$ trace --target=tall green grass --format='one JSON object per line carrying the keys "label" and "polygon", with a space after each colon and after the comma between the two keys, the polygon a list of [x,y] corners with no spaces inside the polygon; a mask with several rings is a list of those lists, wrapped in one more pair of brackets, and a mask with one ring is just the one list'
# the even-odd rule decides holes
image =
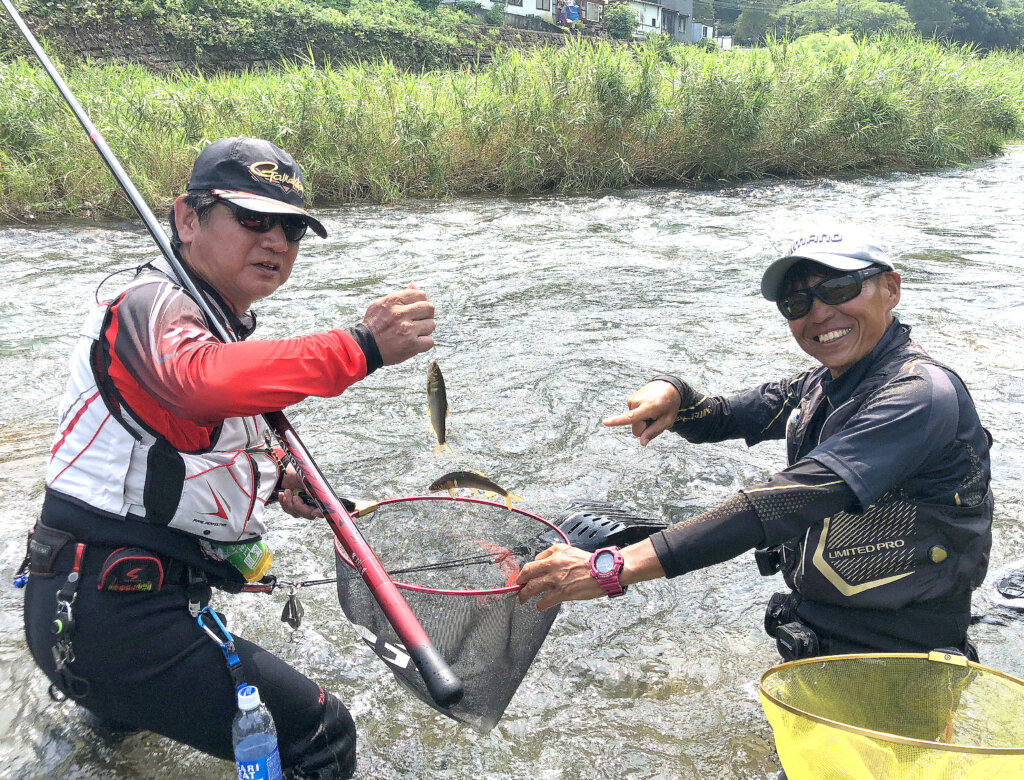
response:
{"label": "tall green grass", "polygon": [[[334,68],[312,64],[286,66],[275,72],[208,77],[184,73],[162,78],[139,68],[85,66],[70,70],[67,81],[149,202],[161,207],[184,187],[194,155],[210,139],[244,133],[271,139],[296,155],[318,203],[484,193],[579,192],[644,184],[717,182],[769,176],[807,176],[887,169],[910,170],[948,166],[999,153],[1007,141],[1024,136],[1024,52],[980,54],[910,38],[884,37],[829,49],[781,43],[750,51],[709,52],[695,47],[665,48],[656,44],[632,48],[576,40],[563,48],[528,52],[503,50],[491,65],[475,70],[410,74],[385,63]],[[131,211],[91,145],[40,69],[16,62],[0,68],[0,218],[21,219],[25,215],[72,215],[87,211],[123,215]]]}

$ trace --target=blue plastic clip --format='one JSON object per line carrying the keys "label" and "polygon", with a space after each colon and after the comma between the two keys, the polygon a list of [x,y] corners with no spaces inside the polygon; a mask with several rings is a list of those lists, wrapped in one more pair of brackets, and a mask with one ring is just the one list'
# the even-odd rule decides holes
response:
{"label": "blue plastic clip", "polygon": [[23,588],[26,586],[28,579],[28,574],[27,573],[23,574],[19,574],[14,576],[13,581],[13,588]]}
{"label": "blue plastic clip", "polygon": [[[241,663],[236,651],[233,637],[227,629],[211,606],[207,605],[201,609],[196,617],[197,623],[220,648],[225,657],[229,671],[235,684],[236,690],[246,685],[242,677]],[[204,622],[204,616],[210,618],[220,632],[220,636]]]}

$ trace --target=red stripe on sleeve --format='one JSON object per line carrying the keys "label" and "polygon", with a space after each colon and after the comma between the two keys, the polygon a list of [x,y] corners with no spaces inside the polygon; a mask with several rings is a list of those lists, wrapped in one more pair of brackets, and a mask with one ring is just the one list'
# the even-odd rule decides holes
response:
{"label": "red stripe on sleeve", "polygon": [[286,408],[309,396],[334,397],[366,375],[366,359],[356,340],[342,329],[292,339],[223,343],[216,340],[204,324],[196,303],[182,294],[166,295],[154,284],[153,290],[135,289],[112,307],[112,323],[104,337],[113,345],[110,377],[128,404],[150,426],[184,452],[206,448],[213,429],[227,418],[250,416]]}

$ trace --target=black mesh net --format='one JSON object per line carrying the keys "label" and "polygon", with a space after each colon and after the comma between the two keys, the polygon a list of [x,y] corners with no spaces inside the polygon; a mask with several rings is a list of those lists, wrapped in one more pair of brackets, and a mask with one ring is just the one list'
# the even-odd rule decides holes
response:
{"label": "black mesh net", "polygon": [[383,502],[358,517],[361,531],[382,562],[434,644],[465,685],[463,701],[448,710],[435,706],[420,676],[367,587],[337,548],[338,595],[343,611],[375,653],[388,664],[399,683],[435,709],[485,734],[497,724],[528,670],[557,615],[557,607],[539,613],[531,603],[518,605],[514,583],[521,566],[555,541],[566,541],[540,518],[502,504],[474,499],[433,496]]}

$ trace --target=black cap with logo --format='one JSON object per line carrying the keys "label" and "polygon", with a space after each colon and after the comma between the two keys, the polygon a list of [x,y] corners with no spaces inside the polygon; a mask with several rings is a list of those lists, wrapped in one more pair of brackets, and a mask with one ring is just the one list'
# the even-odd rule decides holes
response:
{"label": "black cap with logo", "polygon": [[292,156],[271,142],[249,137],[235,137],[218,140],[205,147],[196,159],[187,189],[208,191],[243,208],[262,213],[302,215],[312,230],[322,238],[327,237],[326,228],[305,210],[304,183],[300,169]]}

